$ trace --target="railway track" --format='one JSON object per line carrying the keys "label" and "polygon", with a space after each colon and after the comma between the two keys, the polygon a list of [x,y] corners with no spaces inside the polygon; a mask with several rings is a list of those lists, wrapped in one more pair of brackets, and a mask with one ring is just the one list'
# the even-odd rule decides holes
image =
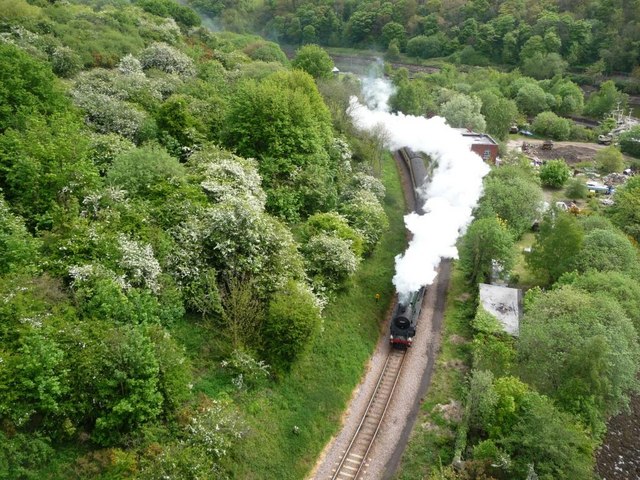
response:
{"label": "railway track", "polygon": [[358,480],[364,477],[368,461],[367,457],[375,440],[396,387],[406,355],[406,351],[390,349],[385,364],[379,377],[377,383],[360,422],[347,448],[343,453],[338,464],[332,473],[331,480]]}

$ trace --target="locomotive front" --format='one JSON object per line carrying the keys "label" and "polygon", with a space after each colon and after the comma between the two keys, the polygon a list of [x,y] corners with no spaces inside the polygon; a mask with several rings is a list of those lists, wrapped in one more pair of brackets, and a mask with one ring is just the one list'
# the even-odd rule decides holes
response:
{"label": "locomotive front", "polygon": [[390,344],[395,347],[400,348],[407,348],[411,346],[416,332],[416,325],[420,312],[425,289],[423,286],[419,291],[412,293],[406,302],[398,302],[394,310],[391,322],[390,335]]}

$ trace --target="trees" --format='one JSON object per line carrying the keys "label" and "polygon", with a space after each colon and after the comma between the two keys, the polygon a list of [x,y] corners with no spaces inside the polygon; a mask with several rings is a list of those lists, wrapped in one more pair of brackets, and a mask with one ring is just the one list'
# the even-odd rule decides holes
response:
{"label": "trees", "polygon": [[626,103],[626,96],[618,91],[613,80],[608,80],[601,84],[598,91],[590,95],[585,105],[585,114],[597,118],[603,118],[612,112],[620,102],[623,107]]}
{"label": "trees", "polygon": [[547,95],[541,87],[536,83],[529,82],[524,84],[516,93],[516,102],[520,110],[526,114],[532,116],[533,116],[548,109],[548,102]]}
{"label": "trees", "polygon": [[568,139],[571,133],[571,121],[560,117],[554,113],[549,111],[538,113],[535,118],[532,126],[535,133],[539,135],[550,137],[556,140],[564,140]]}
{"label": "trees", "polygon": [[302,284],[290,281],[273,296],[269,304],[267,314],[262,332],[265,343],[265,354],[270,361],[277,369],[287,371],[295,359],[299,357],[307,346],[314,332],[320,327],[320,312],[312,292]]}
{"label": "trees", "polygon": [[584,106],[584,94],[578,85],[569,80],[562,80],[558,77],[558,81],[554,78],[552,81],[552,85],[549,91],[556,97],[556,104],[553,111],[562,116],[575,115],[582,113]]}
{"label": "trees", "polygon": [[610,146],[597,152],[595,158],[596,166],[597,164],[599,170],[604,174],[615,172],[621,172],[624,167],[623,156],[620,150],[619,150],[614,146]]}
{"label": "trees", "polygon": [[184,179],[186,173],[184,168],[175,158],[171,156],[161,147],[148,145],[124,153],[116,158],[107,173],[108,181],[126,190],[130,195],[148,198],[159,197]]}
{"label": "trees", "polygon": [[306,72],[316,79],[321,78],[329,78],[332,74],[332,70],[334,66],[333,60],[329,56],[326,51],[317,45],[310,44],[312,45],[305,45],[296,51],[296,55],[292,62],[292,67],[301,69]]}
{"label": "trees", "polygon": [[388,220],[385,211],[373,193],[365,190],[360,190],[355,193],[348,201],[341,204],[339,211],[348,219],[350,226],[356,230],[363,237],[364,241],[365,254],[371,252],[383,233],[388,227]]}
{"label": "trees", "polygon": [[539,79],[544,79],[551,78],[556,75],[562,75],[567,68],[568,64],[559,54],[554,52],[550,53],[546,53],[536,52],[530,57],[524,59],[523,61],[522,70],[524,74]]}
{"label": "trees", "polygon": [[636,378],[639,350],[636,333],[631,322],[614,299],[598,294],[592,295],[569,286],[564,286],[538,296],[526,314],[521,326],[518,346],[519,368],[523,378],[540,392],[556,399],[561,408],[579,414],[595,434],[602,431],[604,418],[618,411],[627,403],[629,394],[638,388],[638,382]]}
{"label": "trees", "polygon": [[0,193],[0,275],[19,272],[25,269],[33,268],[38,265],[38,252],[39,242],[32,237],[27,231],[25,227],[24,220],[11,212],[3,196]]}
{"label": "trees", "polygon": [[584,235],[580,226],[575,217],[567,213],[558,211],[547,215],[541,225],[531,252],[526,258],[527,265],[535,272],[542,276],[547,284],[552,284],[564,273],[572,270],[579,255],[582,247]]}
{"label": "trees", "polygon": [[481,112],[484,116],[486,120],[486,126],[487,132],[502,141],[507,138],[510,128],[517,119],[519,114],[517,104],[512,100],[498,96],[492,92],[480,93],[480,97],[482,100],[482,107]]}
{"label": "trees", "polygon": [[624,185],[616,190],[615,195],[615,204],[608,210],[611,220],[625,233],[635,239],[636,242],[640,242],[640,177],[634,176],[627,181]]}
{"label": "trees", "polygon": [[634,278],[620,272],[613,271],[601,272],[592,270],[584,274],[576,276],[571,280],[571,285],[586,292],[599,292],[618,301],[625,313],[632,321],[638,334],[640,335],[640,286]]}
{"label": "trees", "polygon": [[586,433],[569,414],[560,411],[550,399],[534,391],[516,377],[508,376],[494,379],[487,371],[473,371],[468,399],[469,423],[473,440],[482,439],[473,450],[473,459],[483,462],[490,462],[491,466],[507,478],[525,478],[531,464],[535,464],[535,470],[543,478],[588,480],[592,474],[592,442]]}
{"label": "trees", "polygon": [[35,113],[49,114],[66,109],[69,103],[51,70],[47,64],[31,56],[16,46],[2,42],[0,46],[0,134],[10,127],[22,128],[23,123],[30,114]]}
{"label": "trees", "polygon": [[629,240],[626,236],[619,232],[609,230],[597,229],[588,233],[584,238],[584,244],[576,263],[577,270],[584,272],[589,270],[602,271],[617,271],[626,273],[633,276],[640,273],[640,265],[638,261],[638,253],[636,248]]}
{"label": "trees", "polygon": [[281,74],[273,74],[262,82],[246,81],[241,84],[231,100],[226,125],[226,142],[234,146],[239,154],[246,157],[269,157],[289,159],[297,154],[309,155],[320,152],[330,139],[330,119],[329,114],[319,95],[311,77],[302,72],[288,72]]}
{"label": "trees", "polygon": [[408,55],[425,59],[436,57],[444,56],[450,53],[448,43],[448,39],[441,33],[437,33],[432,35],[420,35],[410,39],[407,44],[406,51]]}
{"label": "trees", "polygon": [[467,128],[474,131],[484,132],[486,127],[485,119],[481,113],[482,101],[477,97],[472,97],[462,94],[456,94],[440,107],[440,115],[446,118],[449,125],[455,128]]}
{"label": "trees", "polygon": [[484,181],[484,193],[477,208],[479,217],[485,217],[497,215],[507,223],[507,227],[511,230],[515,238],[519,238],[526,230],[530,229],[534,222],[539,216],[539,212],[542,200],[542,191],[536,180],[533,172],[522,166],[516,165],[506,165],[491,171]]}
{"label": "trees", "polygon": [[345,280],[357,270],[359,258],[352,252],[350,242],[337,236],[324,233],[319,233],[311,237],[304,246],[302,250],[308,264],[307,271],[312,278],[315,284],[324,286],[331,290],[337,290]]}
{"label": "trees", "polygon": [[620,134],[619,138],[620,150],[627,154],[635,157],[640,159],[640,126],[636,126],[629,130]]}
{"label": "trees", "polygon": [[395,41],[396,43],[396,47],[400,49],[404,48],[407,42],[406,38],[406,34],[404,26],[396,22],[388,22],[382,29],[382,35],[383,47],[386,48],[390,47],[391,43]]}
{"label": "trees", "polygon": [[564,186],[571,175],[571,170],[563,159],[549,160],[540,168],[540,178],[542,185],[558,189]]}
{"label": "trees", "polygon": [[493,277],[494,261],[506,275],[511,268],[514,260],[513,246],[514,247],[513,237],[511,233],[500,219],[494,216],[475,220],[468,229],[461,241],[459,251],[460,265],[470,284],[474,285],[478,283],[490,281]]}

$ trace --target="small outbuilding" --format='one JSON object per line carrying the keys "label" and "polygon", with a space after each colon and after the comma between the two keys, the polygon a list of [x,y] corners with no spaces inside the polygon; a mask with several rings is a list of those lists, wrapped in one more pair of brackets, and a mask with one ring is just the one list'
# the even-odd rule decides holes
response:
{"label": "small outbuilding", "polygon": [[479,286],[480,304],[487,312],[496,317],[507,333],[513,336],[519,336],[519,323],[522,316],[522,290],[499,285],[481,284]]}
{"label": "small outbuilding", "polygon": [[499,151],[498,143],[489,135],[484,133],[477,133],[465,128],[458,128],[457,130],[468,140],[470,141],[472,151],[476,153],[486,162],[493,164],[495,164]]}

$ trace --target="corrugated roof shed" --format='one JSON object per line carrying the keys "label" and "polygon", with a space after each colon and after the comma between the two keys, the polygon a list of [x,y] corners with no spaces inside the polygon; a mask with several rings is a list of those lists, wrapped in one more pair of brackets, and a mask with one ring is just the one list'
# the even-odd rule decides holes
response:
{"label": "corrugated roof shed", "polygon": [[480,302],[483,308],[489,313],[496,317],[503,326],[506,332],[514,336],[519,336],[519,321],[522,315],[522,294],[521,290],[503,286],[484,284],[479,284]]}

